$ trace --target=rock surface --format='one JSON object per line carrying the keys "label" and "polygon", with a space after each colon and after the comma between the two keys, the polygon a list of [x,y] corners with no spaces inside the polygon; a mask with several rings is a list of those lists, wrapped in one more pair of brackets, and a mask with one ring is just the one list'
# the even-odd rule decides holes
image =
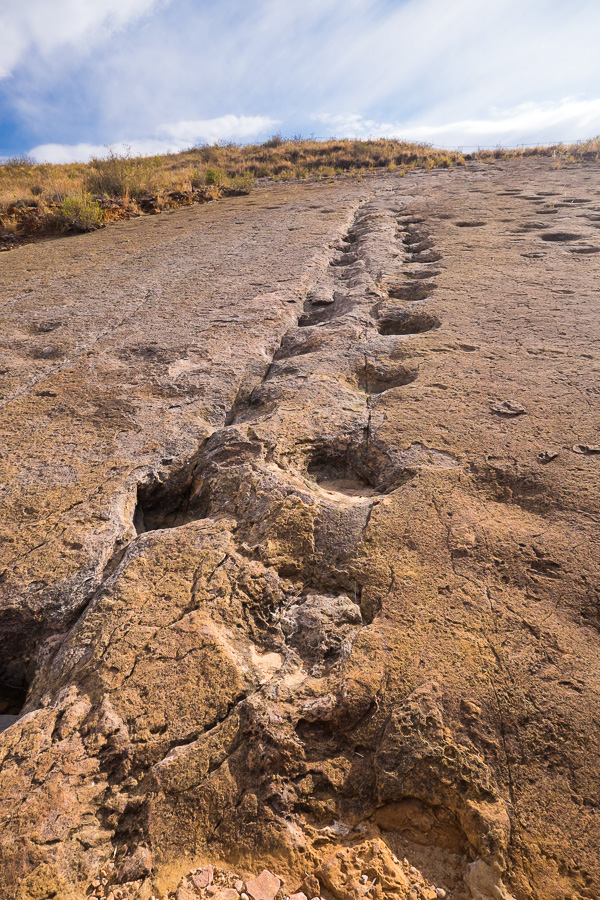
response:
{"label": "rock surface", "polygon": [[1,602],[0,609],[0,894],[10,900],[95,896],[255,898],[248,885],[263,878],[261,900],[302,892],[308,897],[555,900],[593,898],[600,892],[598,601],[600,260],[598,166],[553,170],[546,159],[456,170],[271,187],[248,197],[117,225],[103,232],[21,249],[0,258],[3,285]]}

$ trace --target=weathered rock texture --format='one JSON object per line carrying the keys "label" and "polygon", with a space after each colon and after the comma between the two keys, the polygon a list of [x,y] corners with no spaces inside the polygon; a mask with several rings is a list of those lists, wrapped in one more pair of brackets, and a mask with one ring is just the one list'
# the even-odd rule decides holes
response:
{"label": "weathered rock texture", "polygon": [[5,898],[80,898],[111,858],[121,881],[135,882],[138,897],[165,896],[193,866],[213,862],[257,872],[267,865],[286,876],[288,887],[348,900],[410,896],[403,857],[452,898],[595,898],[600,891],[598,600],[600,257],[598,167],[552,170],[548,161],[528,161],[456,171],[271,188],[245,198],[114,227],[102,233],[23,249],[0,259],[4,289],[2,603],[0,610],[4,725],[23,712],[0,736],[0,885]]}

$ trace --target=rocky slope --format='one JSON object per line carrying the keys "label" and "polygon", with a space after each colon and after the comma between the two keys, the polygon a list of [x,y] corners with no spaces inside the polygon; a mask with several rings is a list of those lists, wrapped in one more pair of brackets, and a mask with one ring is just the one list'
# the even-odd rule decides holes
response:
{"label": "rocky slope", "polygon": [[145,898],[192,890],[199,866],[216,865],[247,878],[269,865],[285,882],[278,890],[346,900],[423,896],[439,889],[455,900],[594,898],[600,889],[598,787],[598,465],[600,191],[597,164],[559,171],[538,160],[327,184],[275,186],[253,195],[3,255],[3,504],[0,627],[3,731],[0,737],[0,885],[6,898],[78,898],[100,889]]}

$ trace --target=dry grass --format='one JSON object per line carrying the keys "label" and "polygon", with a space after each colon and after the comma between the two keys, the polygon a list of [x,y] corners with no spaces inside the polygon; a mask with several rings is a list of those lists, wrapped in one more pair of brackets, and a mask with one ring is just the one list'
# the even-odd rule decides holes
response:
{"label": "dry grass", "polygon": [[276,136],[263,144],[239,146],[234,144],[197,147],[180,153],[151,157],[135,157],[108,152],[107,156],[84,164],[38,165],[28,158],[13,159],[0,166],[0,245],[7,247],[46,235],[91,230],[114,220],[238,194],[250,193],[257,177],[281,180],[312,179],[358,175],[377,169],[386,169],[400,175],[418,167],[430,168],[461,166],[474,159],[486,161],[534,156],[552,156],[556,166],[588,160],[600,161],[600,137],[580,144],[510,150],[483,151],[470,155],[439,150],[426,144],[416,144],[387,139],[363,141],[349,140],[334,141],[288,140]]}

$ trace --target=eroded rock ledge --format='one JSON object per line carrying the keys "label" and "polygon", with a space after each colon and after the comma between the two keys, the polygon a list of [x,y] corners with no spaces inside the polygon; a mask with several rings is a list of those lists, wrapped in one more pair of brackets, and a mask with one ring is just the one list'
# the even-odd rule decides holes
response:
{"label": "eroded rock ledge", "polygon": [[[48,443],[33,446],[29,496],[46,504],[30,516],[13,487],[14,509],[26,522],[4,576],[7,598],[0,621],[4,644],[5,716],[21,715],[0,737],[1,850],[6,897],[29,898],[125,895],[188,898],[200,866],[211,863],[244,876],[268,866],[286,880],[282,892],[346,899],[408,897],[497,898],[593,897],[596,884],[594,778],[588,773],[597,700],[597,557],[585,551],[593,532],[597,489],[589,482],[597,459],[567,449],[595,441],[588,405],[566,410],[559,392],[593,383],[589,317],[591,264],[534,234],[498,225],[507,190],[503,170],[475,168],[466,174],[373,178],[361,186],[281,187],[236,205],[240,228],[218,221],[226,208],[174,215],[171,221],[225,230],[221,249],[235,267],[248,257],[258,291],[215,310],[211,289],[200,286],[188,247],[181,259],[190,267],[173,298],[154,305],[152,330],[167,310],[180,315],[196,289],[208,300],[197,345],[177,350],[195,319],[172,322],[140,351],[134,317],[118,340],[101,329],[40,375],[25,373],[6,398],[55,428],[55,415],[38,406],[69,391],[76,361],[100,344],[76,388],[82,404],[93,367],[92,411],[102,389],[106,418],[85,452],[80,435],[62,460],[52,460]],[[559,283],[579,284],[578,309],[561,304],[538,335],[534,314]],[[521,220],[523,202],[549,207],[546,163],[523,164],[533,192],[506,207]],[[532,288],[531,254],[515,244],[531,240],[556,273]],[[259,280],[268,239],[283,261]],[[81,452],[88,473],[84,491],[69,468]],[[142,253],[163,268],[166,249],[149,241]],[[120,374],[130,379],[127,397],[117,391]]]}

